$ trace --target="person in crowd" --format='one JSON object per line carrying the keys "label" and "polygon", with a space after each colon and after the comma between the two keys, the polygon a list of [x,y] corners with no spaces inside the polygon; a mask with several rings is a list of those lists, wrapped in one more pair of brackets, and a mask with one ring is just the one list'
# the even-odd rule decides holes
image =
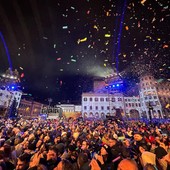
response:
{"label": "person in crowd", "polygon": [[85,170],[106,170],[110,169],[127,170],[137,170],[150,169],[155,167],[159,170],[169,170],[170,162],[170,122],[164,121],[163,123],[159,122],[131,121],[130,122],[117,119],[95,120],[83,120],[62,118],[58,120],[51,120],[31,119],[27,120],[21,117],[20,118],[13,120],[5,118],[0,119],[0,168],[4,170],[54,170],[64,169]]}
{"label": "person in crowd", "polygon": [[119,164],[117,170],[138,170],[138,169],[137,165],[135,161],[131,159],[123,159]]}

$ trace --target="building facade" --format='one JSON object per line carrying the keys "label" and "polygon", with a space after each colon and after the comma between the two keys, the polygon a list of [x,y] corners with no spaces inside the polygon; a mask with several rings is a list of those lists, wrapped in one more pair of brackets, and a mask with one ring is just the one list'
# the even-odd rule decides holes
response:
{"label": "building facade", "polygon": [[[152,118],[170,118],[170,107],[169,109],[170,103],[170,82],[164,82],[160,83],[155,80],[153,76],[149,75],[145,75],[140,78],[139,89],[139,96],[124,96],[119,87],[120,87],[121,80],[117,81],[119,79],[114,79],[114,81],[108,81],[102,80],[101,83],[98,81],[94,83],[94,92],[86,93],[82,93],[82,117],[87,118],[92,118],[90,117],[99,118],[104,118],[108,115],[113,116],[120,116],[128,118],[136,118],[134,119],[145,118],[149,119]],[[113,80],[112,78],[109,80]],[[119,84],[116,83],[119,82]],[[108,82],[106,83],[103,82]]]}
{"label": "building facade", "polygon": [[110,116],[125,117],[125,116],[130,118],[134,117],[138,118],[141,117],[141,110],[139,97],[124,97],[122,93],[106,94],[108,93],[83,93],[82,96],[82,117],[87,118],[93,118],[91,117],[100,118],[105,118],[106,116]]}
{"label": "building facade", "polygon": [[43,105],[43,104],[38,102],[25,100],[26,99],[22,99],[20,103],[18,111],[18,115],[25,117],[38,117],[41,112]]}
{"label": "building facade", "polygon": [[19,106],[22,95],[22,92],[20,91],[10,91],[5,89],[5,90],[0,89],[0,106],[2,107],[6,107],[4,108],[10,107],[14,99],[16,100],[16,108],[20,107]]}

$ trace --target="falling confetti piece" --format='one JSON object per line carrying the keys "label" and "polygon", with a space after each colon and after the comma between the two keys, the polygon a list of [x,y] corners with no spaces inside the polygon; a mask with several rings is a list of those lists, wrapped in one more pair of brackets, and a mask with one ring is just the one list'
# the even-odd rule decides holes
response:
{"label": "falling confetti piece", "polygon": [[90,10],[88,10],[87,12],[88,16],[90,14]]}
{"label": "falling confetti piece", "polygon": [[80,39],[76,42],[79,44],[80,42],[84,42],[87,41],[87,37],[86,37],[82,39]]}
{"label": "falling confetti piece", "polygon": [[92,27],[97,30],[98,31],[99,31],[98,27],[95,25]]}
{"label": "falling confetti piece", "polygon": [[75,59],[71,59],[72,62],[76,62],[76,60]]}
{"label": "falling confetti piece", "polygon": [[106,36],[107,38],[112,36],[109,34],[105,34],[105,38]]}
{"label": "falling confetti piece", "polygon": [[57,58],[57,61],[60,61],[61,59],[62,58]]}
{"label": "falling confetti piece", "polygon": [[75,10],[75,7],[71,7],[71,9]]}
{"label": "falling confetti piece", "polygon": [[144,4],[146,1],[147,0],[142,0],[141,3],[143,6]]}
{"label": "falling confetti piece", "polygon": [[124,27],[126,28],[124,29],[129,30],[129,27],[127,26]]}
{"label": "falling confetti piece", "polygon": [[22,73],[20,77],[23,78],[24,77],[24,73]]}
{"label": "falling confetti piece", "polygon": [[18,67],[22,70],[23,70],[23,67]]}
{"label": "falling confetti piece", "polygon": [[64,26],[61,28],[65,29],[68,29],[68,26]]}
{"label": "falling confetti piece", "polygon": [[48,38],[47,37],[43,37],[43,39],[47,40]]}
{"label": "falling confetti piece", "polygon": [[165,44],[164,46],[163,44],[163,48],[168,48],[169,46]]}
{"label": "falling confetti piece", "polygon": [[109,16],[109,12],[106,12],[106,16]]}

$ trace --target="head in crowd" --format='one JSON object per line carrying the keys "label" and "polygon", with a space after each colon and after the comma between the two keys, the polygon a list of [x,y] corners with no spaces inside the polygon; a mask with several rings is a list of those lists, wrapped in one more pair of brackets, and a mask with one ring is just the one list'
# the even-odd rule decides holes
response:
{"label": "head in crowd", "polygon": [[135,161],[130,159],[124,159],[119,163],[118,168],[117,170],[138,170],[138,169],[137,165]]}
{"label": "head in crowd", "polygon": [[81,149],[83,150],[87,150],[89,148],[89,144],[88,141],[84,140],[82,142]]}
{"label": "head in crowd", "polygon": [[73,167],[74,166],[70,163],[71,162],[67,160],[63,160],[61,161],[60,161],[58,165],[56,165],[58,166],[53,169],[55,170],[74,170]]}
{"label": "head in crowd", "polygon": [[158,168],[154,165],[149,163],[145,165],[144,170],[158,170]]}
{"label": "head in crowd", "polygon": [[111,148],[116,145],[117,141],[113,136],[114,135],[110,135],[109,138],[109,145]]}
{"label": "head in crowd", "polygon": [[30,156],[29,154],[25,153],[19,157],[17,162],[16,169],[17,170],[27,170],[29,166]]}

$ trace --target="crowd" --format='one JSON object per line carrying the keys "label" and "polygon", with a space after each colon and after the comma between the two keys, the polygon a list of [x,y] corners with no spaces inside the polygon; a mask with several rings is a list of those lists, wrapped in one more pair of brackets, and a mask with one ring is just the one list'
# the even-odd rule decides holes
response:
{"label": "crowd", "polygon": [[158,123],[160,122],[149,122],[149,123],[137,121],[132,121],[130,122],[117,119],[96,120],[87,120],[85,121],[71,118],[67,119],[63,118],[59,120],[26,119],[20,118],[15,120],[7,119],[0,119],[0,170],[78,170],[157,170],[170,170],[170,122]]}

